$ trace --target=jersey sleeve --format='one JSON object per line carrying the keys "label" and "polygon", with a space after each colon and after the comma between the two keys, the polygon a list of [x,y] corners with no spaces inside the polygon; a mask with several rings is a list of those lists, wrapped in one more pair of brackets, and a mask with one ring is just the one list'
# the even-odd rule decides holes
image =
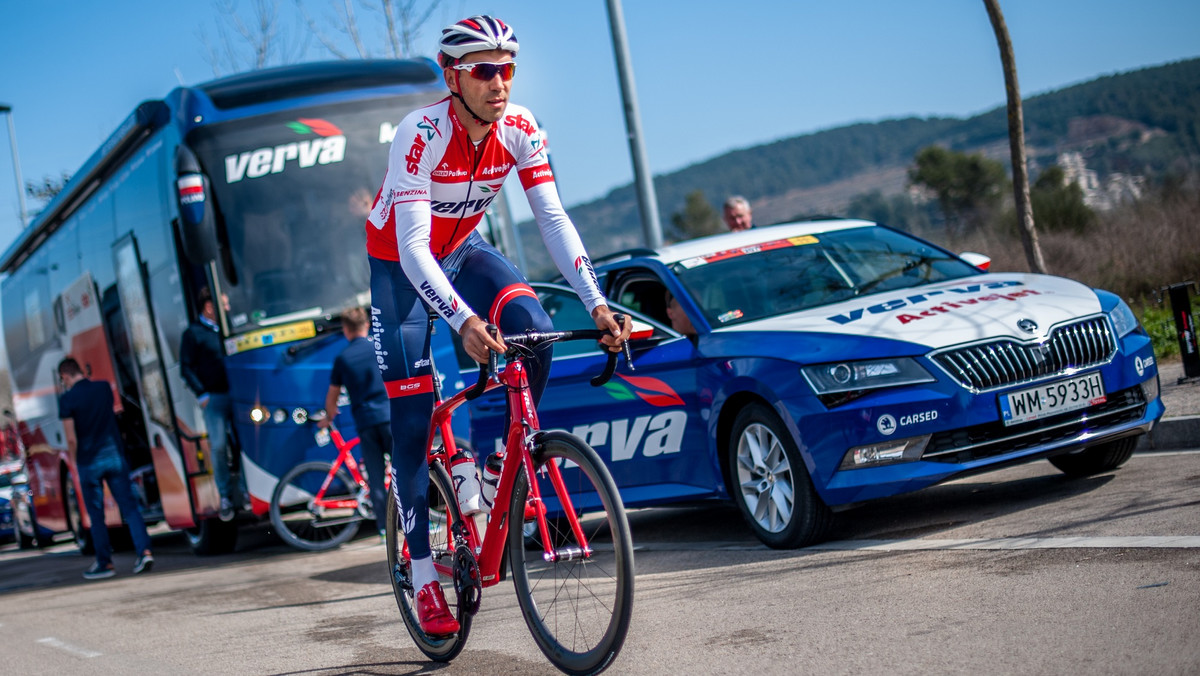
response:
{"label": "jersey sleeve", "polygon": [[514,133],[510,150],[517,162],[518,175],[545,244],[556,266],[578,295],[589,312],[606,303],[590,261],[577,230],[562,206],[549,162],[545,134],[537,126],[532,114],[523,109],[520,113],[505,117],[505,126],[511,126],[524,133]]}
{"label": "jersey sleeve", "polygon": [[389,155],[389,166],[381,194],[370,217],[373,223],[386,223],[389,213],[393,217],[400,263],[405,274],[427,304],[444,317],[456,332],[474,312],[456,293],[430,250],[431,217],[431,175],[446,147],[435,142],[439,137],[423,120],[422,111],[418,110],[406,117],[399,125]]}

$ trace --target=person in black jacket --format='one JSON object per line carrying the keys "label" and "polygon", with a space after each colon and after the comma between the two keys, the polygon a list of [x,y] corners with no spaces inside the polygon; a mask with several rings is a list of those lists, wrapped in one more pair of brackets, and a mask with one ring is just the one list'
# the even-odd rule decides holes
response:
{"label": "person in black jacket", "polygon": [[[198,320],[190,325],[183,334],[180,351],[181,374],[187,387],[194,392],[203,411],[203,417],[209,440],[210,456],[215,481],[220,497],[220,519],[228,522],[235,516],[235,496],[231,494],[229,461],[228,426],[232,421],[232,405],[228,378],[223,360],[223,351],[213,297],[208,287],[203,287],[198,294],[197,303],[201,310]],[[228,309],[228,300],[223,297],[223,301]]]}

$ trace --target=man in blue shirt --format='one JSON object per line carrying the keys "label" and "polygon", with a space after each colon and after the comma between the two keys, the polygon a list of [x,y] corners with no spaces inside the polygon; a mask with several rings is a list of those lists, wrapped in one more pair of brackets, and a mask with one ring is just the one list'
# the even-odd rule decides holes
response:
{"label": "man in blue shirt", "polygon": [[344,385],[351,403],[351,414],[360,439],[359,447],[367,472],[372,504],[376,518],[377,529],[383,536],[386,504],[384,451],[392,448],[392,437],[390,425],[390,404],[378,366],[375,345],[367,338],[369,325],[366,313],[360,306],[345,310],[342,316],[342,330],[349,343],[334,361],[325,402],[326,417],[317,423],[322,428],[330,426],[338,411],[337,401]]}
{"label": "man in blue shirt", "polygon": [[[224,356],[213,297],[207,286],[200,290],[197,300],[201,313],[197,320],[188,327],[182,336],[180,351],[180,368],[182,379],[198,398],[207,432],[214,479],[220,497],[219,518],[223,521],[231,521],[235,514],[235,496],[231,495],[229,460],[228,426],[232,421],[232,404],[229,381],[223,360]],[[242,498],[246,494],[243,476],[242,483]],[[223,301],[228,311],[228,300],[223,297]]]}
{"label": "man in blue shirt", "polygon": [[84,579],[95,580],[114,576],[112,550],[105,518],[103,484],[106,482],[130,531],[138,556],[133,569],[134,574],[149,571],[153,563],[148,533],[130,485],[130,470],[121,451],[122,440],[114,410],[114,400],[110,383],[103,381],[93,381],[85,377],[77,361],[69,356],[58,364],[58,373],[65,390],[59,400],[59,416],[62,420],[69,453],[73,460],[79,477],[82,496],[90,521],[90,531],[97,561],[83,574]]}

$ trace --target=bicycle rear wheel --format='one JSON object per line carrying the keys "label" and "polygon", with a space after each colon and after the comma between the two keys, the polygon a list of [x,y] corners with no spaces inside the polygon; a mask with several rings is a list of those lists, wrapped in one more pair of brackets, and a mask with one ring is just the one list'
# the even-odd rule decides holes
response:
{"label": "bicycle rear wheel", "polygon": [[433,661],[448,662],[462,651],[470,631],[473,615],[459,606],[452,575],[442,571],[452,568],[454,561],[454,544],[451,527],[462,519],[452,488],[452,480],[441,463],[430,464],[429,509],[429,530],[430,546],[434,564],[439,567],[439,581],[446,596],[446,600],[460,625],[460,631],[452,637],[432,637],[421,629],[416,612],[415,593],[412,582],[410,562],[403,550],[403,532],[399,524],[399,517],[394,492],[389,489],[386,525],[386,542],[389,570],[394,595],[404,624],[419,649]]}
{"label": "bicycle rear wheel", "polygon": [[[521,609],[533,637],[547,658],[562,671],[574,674],[595,674],[605,669],[615,659],[625,639],[632,612],[634,589],[633,541],[623,505],[612,478],[593,449],[577,437],[563,432],[551,432],[543,434],[533,457],[541,495],[547,507],[551,542],[558,559],[546,562],[543,549],[528,551],[519,521],[509,531],[508,549],[513,579]],[[584,551],[566,518],[561,518],[563,499],[546,475],[550,464],[559,466],[569,500],[577,516],[591,554]],[[523,515],[529,486],[523,468],[514,486],[510,515]]]}
{"label": "bicycle rear wheel", "polygon": [[[269,508],[270,520],[279,536],[289,545],[306,551],[321,551],[335,548],[351,539],[358,531],[362,518],[357,509],[357,497],[360,488],[346,469],[341,467],[331,477],[332,462],[312,461],[299,464],[284,475],[276,485]],[[327,478],[329,482],[322,497],[322,502],[344,501],[349,507],[326,507],[315,502],[315,498]]]}

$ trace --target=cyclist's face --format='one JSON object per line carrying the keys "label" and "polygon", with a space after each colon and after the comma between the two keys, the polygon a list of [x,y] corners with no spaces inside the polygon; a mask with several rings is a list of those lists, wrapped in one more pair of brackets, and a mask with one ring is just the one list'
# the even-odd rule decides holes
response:
{"label": "cyclist's face", "polygon": [[[446,69],[448,85],[452,91],[459,91],[469,108],[482,119],[492,123],[499,120],[507,106],[512,81],[504,81],[499,74],[486,81],[479,80],[464,71]],[[500,50],[469,53],[460,61],[464,64],[483,62],[500,63],[513,61],[511,52]]]}

